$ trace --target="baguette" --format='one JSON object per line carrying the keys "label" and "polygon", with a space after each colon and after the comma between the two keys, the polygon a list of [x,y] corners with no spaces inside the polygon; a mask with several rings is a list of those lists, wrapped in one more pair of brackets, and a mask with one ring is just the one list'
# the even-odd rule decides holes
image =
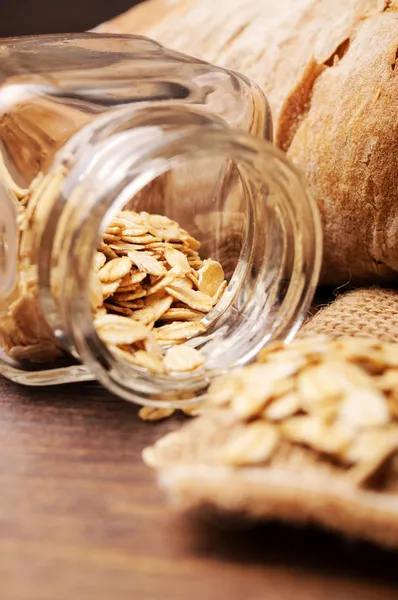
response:
{"label": "baguette", "polygon": [[269,99],[274,117],[276,142],[304,173],[320,208],[324,231],[324,259],[321,284],[339,285],[351,281],[356,283],[396,281],[398,269],[398,177],[396,165],[397,147],[397,94],[398,2],[394,0],[283,0],[221,0],[216,4],[210,0],[151,0],[98,27],[96,31],[147,35],[169,47],[242,72],[260,85]]}

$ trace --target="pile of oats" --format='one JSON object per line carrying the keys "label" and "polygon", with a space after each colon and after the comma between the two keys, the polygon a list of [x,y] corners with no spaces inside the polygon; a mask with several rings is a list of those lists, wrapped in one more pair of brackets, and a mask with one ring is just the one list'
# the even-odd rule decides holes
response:
{"label": "pile of oats", "polygon": [[[40,172],[32,183],[29,189],[21,189],[14,183],[6,170],[2,173],[5,178],[10,195],[14,202],[17,217],[18,237],[17,243],[18,249],[18,280],[15,289],[10,297],[0,299],[0,347],[10,358],[18,361],[23,360],[34,363],[50,363],[61,357],[63,353],[44,317],[41,310],[38,296],[37,263],[34,249],[37,227],[41,220],[41,212],[58,192],[66,173],[66,169],[62,169],[46,178]],[[0,172],[2,166],[0,161]]]}
{"label": "pile of oats", "polygon": [[262,351],[256,363],[217,380],[211,387],[209,394],[209,404],[229,411],[235,420],[241,424],[220,450],[219,458],[224,463],[235,467],[271,463],[280,446],[287,443],[293,446],[303,446],[347,472],[347,476],[358,485],[366,485],[398,450],[398,346],[365,339],[350,338],[333,341],[319,337],[296,341],[285,347],[281,344],[275,344]]}
{"label": "pile of oats", "polygon": [[160,484],[176,508],[185,511],[216,511],[214,516],[228,515],[228,520],[244,519],[318,525],[336,531],[349,538],[360,538],[398,549],[398,345],[358,338],[348,338],[332,341],[321,336],[296,341],[285,347],[281,344],[272,345],[260,354],[258,362],[222,377],[210,386],[208,403],[203,407],[201,415],[161,439],[143,451],[144,462],[157,471]]}
{"label": "pile of oats", "polygon": [[204,355],[198,350],[183,343],[206,330],[202,320],[220,300],[227,285],[222,266],[212,259],[201,260],[198,251],[200,243],[174,221],[165,216],[123,210],[111,223],[104,234],[94,260],[92,283],[92,298],[95,316],[95,325],[100,337],[116,355],[136,365],[157,373],[189,372],[204,365]]}
{"label": "pile of oats", "polygon": [[342,477],[358,488],[371,485],[398,452],[398,345],[357,338],[349,338],[332,341],[322,336],[292,342],[288,347],[279,343],[273,344],[261,352],[256,363],[237,370],[218,379],[210,386],[207,403],[202,408],[202,416],[181,430],[167,436],[152,447],[146,449],[143,456],[147,464],[157,469],[180,465],[185,461],[215,467],[222,465],[238,469],[248,467],[275,467],[284,469],[288,473],[298,468],[325,472]]}

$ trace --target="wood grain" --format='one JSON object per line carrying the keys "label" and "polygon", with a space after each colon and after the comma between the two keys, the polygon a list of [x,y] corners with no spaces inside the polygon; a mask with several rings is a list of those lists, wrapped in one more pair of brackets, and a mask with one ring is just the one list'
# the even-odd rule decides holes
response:
{"label": "wood grain", "polygon": [[371,547],[348,544],[335,537],[312,530],[296,530],[274,525],[245,529],[194,520],[174,514],[155,485],[152,473],[141,463],[140,450],[167,431],[180,426],[182,419],[173,419],[158,425],[139,422],[136,406],[116,400],[94,384],[42,389],[23,388],[0,379],[0,597],[5,600],[128,600],[214,600],[286,600],[385,600],[398,597],[397,555],[382,552]]}

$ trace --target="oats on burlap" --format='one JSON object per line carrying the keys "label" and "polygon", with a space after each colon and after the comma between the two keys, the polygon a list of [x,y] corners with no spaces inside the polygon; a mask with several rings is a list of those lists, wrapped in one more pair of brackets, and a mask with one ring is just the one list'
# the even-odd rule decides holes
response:
{"label": "oats on burlap", "polygon": [[[392,409],[398,403],[397,397],[389,383],[394,385],[397,380],[398,368],[395,363],[397,347],[379,342],[356,339],[332,341],[319,337],[313,340],[307,339],[294,342],[285,348],[278,343],[262,351],[258,363],[242,368],[231,375],[227,375],[214,383],[209,392],[209,404],[227,409],[241,421],[256,420],[267,422],[277,420],[282,439],[292,444],[301,444],[315,452],[340,462],[350,477],[350,467],[367,462],[366,451],[362,458],[358,448],[365,448],[364,444],[358,446],[357,439],[365,431],[376,435],[392,424],[394,433],[389,433],[388,450],[394,442],[398,452],[398,424],[394,425],[397,413]],[[371,455],[372,468],[375,473],[383,462],[385,454],[384,447],[382,452]]]}
{"label": "oats on burlap", "polygon": [[210,387],[208,400],[201,410],[201,415],[178,431],[163,438],[142,453],[147,464],[159,471],[163,487],[181,507],[186,509],[209,508],[261,518],[303,522],[311,521],[335,529],[348,536],[361,537],[398,548],[398,386],[397,345],[374,341],[345,339],[334,341],[320,337],[295,341],[285,347],[280,343],[272,344],[262,352],[258,363],[239,369],[216,380]]}
{"label": "oats on burlap", "polygon": [[224,463],[233,466],[251,465],[260,463],[264,464],[272,455],[279,441],[279,432],[276,426],[270,424],[263,421],[256,421],[243,426],[238,432],[234,433],[222,448],[220,454],[220,460]]}

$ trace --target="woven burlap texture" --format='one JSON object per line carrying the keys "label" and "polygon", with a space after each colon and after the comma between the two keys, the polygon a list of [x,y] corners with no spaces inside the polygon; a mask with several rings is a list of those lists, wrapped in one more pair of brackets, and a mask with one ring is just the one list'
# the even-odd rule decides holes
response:
{"label": "woven burlap texture", "polygon": [[325,334],[331,337],[353,336],[366,337],[374,337],[386,342],[398,342],[398,290],[373,287],[356,289],[340,295],[331,303],[323,307],[313,316],[308,319],[301,330],[300,335]]}

